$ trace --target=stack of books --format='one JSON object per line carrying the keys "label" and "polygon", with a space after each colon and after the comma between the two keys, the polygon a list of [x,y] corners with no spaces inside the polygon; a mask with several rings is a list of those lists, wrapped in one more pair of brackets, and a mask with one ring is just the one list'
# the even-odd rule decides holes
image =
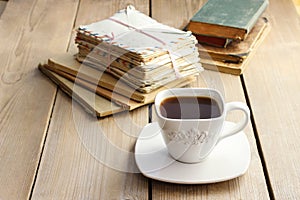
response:
{"label": "stack of books", "polygon": [[205,68],[236,75],[242,74],[245,69],[250,58],[254,53],[254,51],[267,34],[270,28],[267,18],[262,16],[268,4],[268,0],[208,0],[204,5],[191,19],[187,27],[187,29],[193,33],[199,42],[198,47],[202,65]]}
{"label": "stack of books", "polygon": [[195,80],[196,76],[203,70],[200,61],[196,38],[191,33],[173,28],[160,23],[146,15],[136,10],[132,6],[128,6],[127,8],[116,13],[111,17],[107,19],[87,25],[81,26],[77,29],[77,33],[75,41],[78,47],[78,52],[75,56],[68,54],[60,55],[49,59],[46,64],[40,64],[39,69],[88,110],[99,117],[105,116],[125,110],[132,110],[139,107],[153,102],[157,92],[167,88],[186,86]]}

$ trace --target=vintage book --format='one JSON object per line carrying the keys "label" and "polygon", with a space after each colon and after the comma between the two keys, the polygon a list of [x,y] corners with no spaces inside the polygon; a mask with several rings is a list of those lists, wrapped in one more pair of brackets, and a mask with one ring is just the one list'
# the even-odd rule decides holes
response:
{"label": "vintage book", "polygon": [[157,92],[165,88],[179,86],[177,85],[188,84],[195,80],[195,75],[184,77],[179,78],[164,85],[155,90],[148,93],[142,93],[137,91],[122,81],[119,80],[109,74],[95,69],[86,65],[82,64],[75,60],[73,55],[66,53],[52,58],[49,58],[46,66],[50,70],[57,72],[61,71],[91,83],[95,85],[95,84],[101,87],[119,94],[131,99],[135,101],[144,103],[144,102],[148,103],[152,101]]}
{"label": "vintage book", "polygon": [[67,94],[75,100],[89,113],[97,116],[98,117],[103,117],[124,111],[126,109],[125,108],[114,103],[100,96],[96,95],[91,91],[79,86],[78,87],[77,86],[75,91],[73,90],[74,86],[74,83],[63,77],[49,70],[43,65],[40,64],[39,67],[40,71],[43,73],[50,79],[55,83]]}
{"label": "vintage book", "polygon": [[215,37],[203,35],[195,34],[194,35],[198,41],[199,44],[205,44],[207,45],[216,47],[221,48],[226,48],[228,44],[229,45],[232,41],[232,39],[225,38],[219,37]]}
{"label": "vintage book", "polygon": [[270,27],[270,25],[266,17],[261,17],[251,31],[246,39],[242,42],[234,41],[226,48],[221,48],[213,47],[209,45],[197,45],[199,53],[201,59],[210,59],[226,63],[235,63],[237,64],[243,62],[243,61],[257,45],[258,42],[264,38],[264,35],[269,31]]}
{"label": "vintage book", "polygon": [[[252,36],[250,33],[248,38],[244,41],[246,44],[238,43],[242,46],[237,45],[236,47],[231,49],[228,46],[228,52],[219,48],[214,48],[214,50],[210,47],[205,48],[199,46],[199,50],[201,59],[202,66],[206,69],[218,71],[235,75],[239,75],[243,73],[246,68],[249,61],[254,55],[256,50],[267,35],[270,31],[271,27],[266,19],[262,21],[264,25],[263,26],[259,25],[261,28],[256,27],[252,30],[257,33]],[[249,43],[246,40],[250,40]]]}
{"label": "vintage book", "polygon": [[77,78],[77,77],[62,71],[56,70],[55,72],[50,70],[48,64],[40,64],[39,67],[40,71],[46,75],[50,79],[55,83],[66,93],[71,97],[72,97],[80,104],[90,113],[94,114],[98,117],[104,117],[112,114],[121,112],[126,110],[130,111],[140,107],[154,102],[154,100],[156,93],[164,89],[175,87],[183,87],[188,85],[192,82],[195,81],[195,77],[189,77],[189,79],[185,79],[178,82],[174,82],[161,88],[154,93],[148,95],[145,102],[137,102],[110,90],[100,87],[82,79]]}
{"label": "vintage book", "polygon": [[202,66],[206,69],[210,70],[217,71],[224,73],[226,73],[234,75],[241,75],[244,71],[246,67],[247,61],[250,59],[246,59],[244,62],[240,63],[226,63],[218,61],[216,61],[208,59],[201,59]]}
{"label": "vintage book", "polygon": [[[178,78],[174,72],[173,64],[175,64],[177,72],[180,74],[180,77],[184,77],[195,74],[198,74],[202,69],[198,55],[198,50],[196,47],[194,51],[197,51],[197,57],[191,54],[177,59],[172,62],[169,62],[161,65],[152,70],[145,72],[139,70],[138,67],[128,69],[126,61],[121,61],[118,59],[116,60],[110,65],[109,70],[103,70],[107,68],[103,64],[106,60],[102,60],[98,57],[93,57],[94,53],[91,53],[86,57],[82,59],[83,63],[99,70],[104,71],[125,82],[129,85],[141,92],[148,93],[157,88],[174,80]],[[81,60],[81,58],[77,55],[77,60]],[[197,62],[193,64],[190,62]]]}
{"label": "vintage book", "polygon": [[152,92],[151,94],[147,94],[147,97],[144,102],[138,102],[131,99],[114,91],[101,87],[90,82],[67,73],[59,70],[52,71],[51,69],[53,69],[46,64],[42,65],[44,66],[40,66],[45,70],[43,71],[48,70],[62,77],[66,78],[66,79],[91,91],[98,95],[107,99],[115,103],[120,106],[125,110],[132,110],[142,106],[153,102],[157,92],[167,88],[178,87],[182,87],[187,85],[194,81],[195,79],[194,77],[190,77],[173,82],[167,85],[162,87],[156,91]]}
{"label": "vintage book", "polygon": [[208,0],[205,4],[191,19],[188,25],[187,29],[191,31],[195,34],[199,34],[204,35],[218,37],[230,38],[236,40],[244,40],[268,5],[268,0]]}

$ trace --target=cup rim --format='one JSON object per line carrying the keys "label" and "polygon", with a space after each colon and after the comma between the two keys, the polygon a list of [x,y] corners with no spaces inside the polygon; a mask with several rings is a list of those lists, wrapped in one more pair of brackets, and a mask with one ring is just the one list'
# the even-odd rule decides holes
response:
{"label": "cup rim", "polygon": [[[157,94],[154,101],[155,110],[158,117],[164,119],[162,120],[175,121],[212,121],[217,120],[221,118],[223,118],[225,111],[225,104],[224,99],[220,92],[218,90],[211,88],[170,88],[161,91],[158,93]],[[209,91],[213,92],[218,95],[218,97],[220,100],[222,105],[219,106],[223,107],[221,109],[221,115],[217,117],[202,119],[201,118],[197,119],[180,119],[182,118],[177,119],[164,117],[160,112],[159,108],[161,103],[166,97],[165,97],[160,100],[158,98],[164,93],[168,92],[175,93],[179,91],[185,91],[191,90],[192,91],[200,90],[205,91]],[[179,96],[177,95],[171,95],[167,97],[177,97]]]}

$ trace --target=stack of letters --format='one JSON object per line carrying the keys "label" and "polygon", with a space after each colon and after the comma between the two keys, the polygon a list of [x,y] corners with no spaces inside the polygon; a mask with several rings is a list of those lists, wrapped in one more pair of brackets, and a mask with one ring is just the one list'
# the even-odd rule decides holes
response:
{"label": "stack of letters", "polygon": [[[183,87],[194,81],[196,76],[202,71],[198,50],[196,46],[197,41],[191,33],[176,29],[162,24],[136,10],[132,6],[128,6],[127,8],[116,13],[112,17],[87,25],[78,27],[75,41],[79,50],[75,57],[69,54],[58,56],[54,58],[50,58],[46,64],[39,66],[40,70],[80,103],[98,116],[104,116],[124,110],[131,110],[146,104],[152,103],[156,94],[163,89],[173,87]],[[97,97],[91,100],[87,99],[88,93],[96,93]],[[74,90],[74,84],[84,86]]]}
{"label": "stack of letters", "polygon": [[195,45],[197,41],[191,32],[185,32],[162,24],[132,8],[130,5],[128,8],[117,13],[113,16],[107,19],[85,26],[80,26],[77,33],[76,42],[78,45],[79,51],[77,59],[93,67],[111,74],[113,76],[123,80],[128,84],[141,92],[147,93],[178,78],[189,76],[199,72],[200,66],[198,53]]}

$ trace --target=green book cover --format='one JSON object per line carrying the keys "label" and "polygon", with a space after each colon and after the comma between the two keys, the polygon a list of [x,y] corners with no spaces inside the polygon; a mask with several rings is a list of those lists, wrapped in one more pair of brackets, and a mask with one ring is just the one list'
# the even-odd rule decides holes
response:
{"label": "green book cover", "polygon": [[192,17],[191,21],[197,22],[201,22],[211,24],[215,24],[223,26],[233,27],[247,30],[248,33],[256,22],[259,17],[268,5],[268,0],[208,0],[206,4]]}

